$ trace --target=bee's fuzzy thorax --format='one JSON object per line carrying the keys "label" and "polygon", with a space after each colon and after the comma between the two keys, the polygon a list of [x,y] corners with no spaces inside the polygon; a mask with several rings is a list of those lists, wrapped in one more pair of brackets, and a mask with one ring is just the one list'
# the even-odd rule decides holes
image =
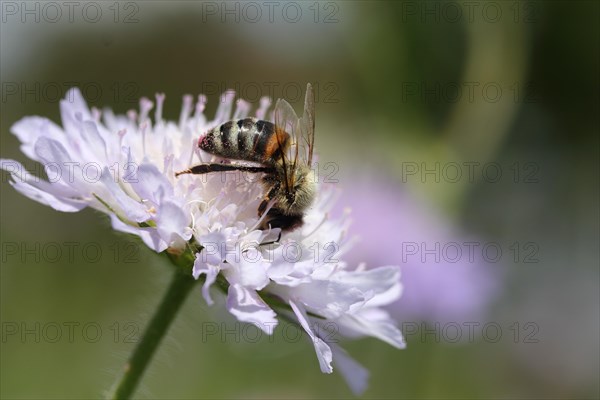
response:
{"label": "bee's fuzzy thorax", "polygon": [[[289,187],[289,193],[286,187],[279,186],[274,192],[273,201],[273,207],[276,208],[286,215],[302,215],[308,209],[315,199],[316,193],[316,187],[314,173],[308,166],[298,166],[294,172],[294,176],[287,179],[291,182],[291,187]],[[276,176],[267,175],[263,180],[263,184],[266,192],[271,191],[276,185],[280,185],[280,182],[285,182],[284,171],[283,166],[278,165],[274,173]],[[292,198],[291,202],[288,196]]]}

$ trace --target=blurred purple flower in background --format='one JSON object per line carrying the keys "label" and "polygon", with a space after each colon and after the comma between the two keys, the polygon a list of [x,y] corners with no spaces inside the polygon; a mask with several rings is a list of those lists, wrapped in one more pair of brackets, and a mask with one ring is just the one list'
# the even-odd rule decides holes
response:
{"label": "blurred purple flower in background", "polygon": [[[367,267],[390,264],[401,265],[404,287],[403,297],[389,309],[400,321],[424,321],[435,323],[478,321],[485,317],[487,310],[498,293],[501,283],[500,265],[489,261],[482,251],[485,241],[466,236],[446,217],[431,205],[402,188],[391,178],[372,179],[379,174],[365,172],[363,176],[354,177],[352,184],[346,184],[337,205],[351,208],[350,218],[353,222],[349,229],[349,237],[355,236],[359,238],[345,255],[350,263],[367,262]],[[333,212],[343,212],[340,207]]]}

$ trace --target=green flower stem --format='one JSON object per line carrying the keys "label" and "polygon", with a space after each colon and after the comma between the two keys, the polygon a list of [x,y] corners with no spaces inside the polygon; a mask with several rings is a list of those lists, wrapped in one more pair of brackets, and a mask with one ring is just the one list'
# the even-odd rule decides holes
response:
{"label": "green flower stem", "polygon": [[111,399],[130,399],[158,347],[161,341],[185,300],[197,281],[189,274],[190,269],[188,267],[188,274],[183,273],[181,268],[175,268],[174,275],[168,289],[145,331],[141,340],[137,345],[132,355],[126,364],[122,375],[115,385],[113,390],[109,397]]}

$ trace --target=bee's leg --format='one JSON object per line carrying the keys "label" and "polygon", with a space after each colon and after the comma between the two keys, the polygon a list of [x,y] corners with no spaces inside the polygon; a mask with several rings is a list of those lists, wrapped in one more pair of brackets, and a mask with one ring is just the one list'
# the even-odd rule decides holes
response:
{"label": "bee's leg", "polygon": [[277,239],[273,241],[260,243],[261,246],[275,244],[275,243],[279,243],[280,240],[282,235],[282,231],[280,231]]}
{"label": "bee's leg", "polygon": [[241,171],[255,173],[270,173],[274,172],[273,168],[267,167],[256,167],[239,165],[229,164],[225,164],[211,163],[209,164],[202,164],[194,166],[186,170],[180,171],[175,173],[176,177],[183,174],[204,174],[213,172],[236,171]]}
{"label": "bee's leg", "polygon": [[[277,184],[271,188],[259,206],[258,211],[258,216],[262,217],[269,203],[279,190],[280,186]],[[269,225],[270,215],[275,213],[279,213],[276,208],[271,208],[267,214],[264,218],[261,224],[261,229],[269,229]],[[268,245],[276,243],[280,241],[282,235],[282,231],[280,231],[277,239],[273,241],[261,243],[261,245]]]}
{"label": "bee's leg", "polygon": [[[271,223],[274,219],[273,214],[278,214],[279,212],[277,209],[271,208],[267,214],[263,219],[261,224],[260,229],[265,230],[269,230],[272,228]],[[283,230],[280,231],[276,240],[260,243],[261,246],[265,245],[269,245],[277,243],[281,240]],[[259,213],[264,213],[264,209],[267,205],[270,199],[266,199],[261,203],[261,207],[259,207]],[[261,209],[262,206],[262,211]]]}
{"label": "bee's leg", "polygon": [[264,199],[263,200],[260,204],[258,210],[258,216],[261,217],[264,213],[270,200],[268,197]]}
{"label": "bee's leg", "polygon": [[279,228],[283,231],[291,231],[303,225],[303,214],[292,215],[288,215],[282,214],[279,210],[275,209],[271,209],[268,214],[267,217],[263,223],[264,226],[272,228]]}
{"label": "bee's leg", "polygon": [[282,213],[280,209],[275,208],[271,208],[265,217],[261,225],[261,229],[266,230],[268,229],[279,228],[281,229],[277,240],[262,244],[270,244],[279,242],[283,231],[291,231],[303,225],[303,214],[291,215],[286,215]]}
{"label": "bee's leg", "polygon": [[275,184],[269,191],[263,199],[259,206],[258,211],[258,216],[261,217],[264,213],[269,203],[279,190],[279,184]]}

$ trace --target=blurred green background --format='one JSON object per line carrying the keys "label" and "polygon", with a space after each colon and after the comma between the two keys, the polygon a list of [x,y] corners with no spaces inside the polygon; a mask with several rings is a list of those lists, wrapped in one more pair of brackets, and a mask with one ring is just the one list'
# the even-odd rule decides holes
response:
{"label": "blurred green background", "polygon": [[[10,126],[25,115],[41,115],[60,121],[58,100],[70,86],[79,85],[91,106],[109,106],[121,113],[136,107],[138,98],[166,92],[165,116],[177,120],[183,94],[208,93],[208,116],[214,111],[219,93],[230,87],[255,104],[262,95],[287,98],[299,109],[306,81],[314,83],[317,93],[317,143],[320,160],[338,163],[341,187],[352,187],[355,175],[385,176],[399,190],[427,200],[457,231],[500,244],[509,255],[511,242],[536,244],[536,264],[508,256],[498,263],[500,294],[486,309],[466,321],[499,324],[503,333],[497,342],[475,330],[474,339],[457,342],[410,334],[407,349],[399,352],[372,338],[349,342],[344,347],[372,372],[367,398],[597,398],[599,394],[599,212],[598,208],[599,56],[599,3],[585,1],[417,2],[387,1],[245,3],[227,2],[114,2],[78,3],[70,17],[68,6],[57,1],[61,14],[40,2],[2,2],[0,157],[17,159],[36,172],[40,169],[19,152],[17,139],[9,133]],[[60,213],[22,197],[7,184],[8,174],[3,173],[1,191],[1,398],[97,398],[111,386],[169,280],[170,271],[157,256],[130,237],[113,232],[106,218],[89,210],[74,214]],[[208,323],[225,323],[235,331],[235,322],[223,313],[223,303],[208,308],[198,292],[191,296],[149,369],[137,396],[143,398],[343,398],[352,396],[339,374],[322,375],[309,342],[290,343],[280,335],[253,343],[230,336],[207,335]],[[504,176],[496,182],[476,171],[473,179],[437,179],[407,174],[406,167],[467,162],[499,165]],[[523,340],[533,325],[537,342]],[[391,258],[397,249],[381,248]],[[355,227],[368,242],[370,232],[362,231]]]}

